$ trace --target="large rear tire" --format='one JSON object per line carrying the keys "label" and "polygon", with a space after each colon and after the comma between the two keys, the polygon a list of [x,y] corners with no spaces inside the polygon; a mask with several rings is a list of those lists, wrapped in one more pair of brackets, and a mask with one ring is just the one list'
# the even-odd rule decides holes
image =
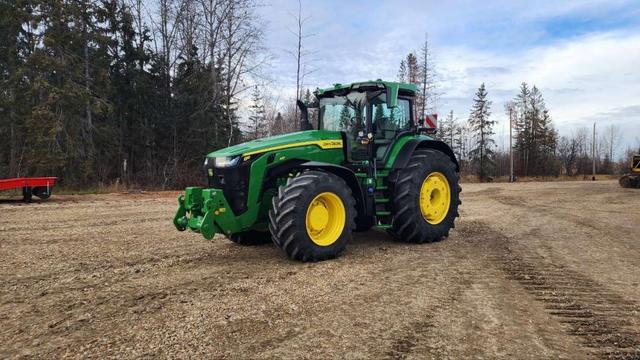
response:
{"label": "large rear tire", "polygon": [[313,262],[336,258],[344,249],[347,242],[351,240],[352,231],[355,227],[355,202],[350,189],[343,179],[333,174],[319,171],[306,171],[295,177],[288,179],[286,185],[279,187],[277,195],[273,197],[272,208],[269,213],[269,227],[274,243],[292,259],[305,262]]}
{"label": "large rear tire", "polygon": [[640,175],[637,175],[633,174],[631,175],[624,175],[619,179],[619,183],[621,187],[626,188],[640,188]]}
{"label": "large rear tire", "polygon": [[270,243],[272,240],[269,232],[262,232],[254,230],[243,232],[233,234],[226,237],[231,241],[237,244],[245,246],[251,246],[265,244]]}
{"label": "large rear tire", "polygon": [[439,151],[431,149],[418,149],[413,154],[406,168],[398,170],[392,189],[392,227],[388,232],[396,239],[403,242],[424,243],[438,241],[449,235],[450,229],[455,227],[455,218],[459,216],[458,207],[461,203],[459,196],[461,189],[459,185],[459,176],[454,162],[445,154]]}

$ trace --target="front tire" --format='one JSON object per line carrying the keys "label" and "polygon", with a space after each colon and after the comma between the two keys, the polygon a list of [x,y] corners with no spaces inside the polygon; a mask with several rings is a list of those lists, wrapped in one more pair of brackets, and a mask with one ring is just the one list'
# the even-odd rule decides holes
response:
{"label": "front tire", "polygon": [[273,197],[272,208],[269,213],[270,222],[269,227],[274,243],[292,259],[305,262],[313,262],[336,258],[344,249],[347,242],[351,240],[352,230],[355,226],[355,202],[350,189],[343,179],[333,174],[319,171],[306,171],[296,177],[288,179],[286,185],[279,187],[277,195]]}
{"label": "front tire", "polygon": [[438,241],[449,235],[450,229],[455,227],[455,218],[459,216],[458,207],[461,203],[459,196],[461,189],[459,185],[459,176],[454,163],[447,155],[439,151],[431,149],[418,149],[413,154],[406,168],[398,170],[392,193],[392,202],[393,212],[392,227],[388,232],[396,239],[403,242],[424,243]]}

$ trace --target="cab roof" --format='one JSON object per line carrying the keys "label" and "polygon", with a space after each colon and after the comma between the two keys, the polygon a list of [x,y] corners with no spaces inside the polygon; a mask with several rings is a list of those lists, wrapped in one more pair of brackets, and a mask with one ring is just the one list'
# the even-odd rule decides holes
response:
{"label": "cab roof", "polygon": [[373,80],[349,83],[345,84],[337,83],[331,87],[325,88],[318,88],[315,92],[317,96],[321,96],[328,92],[338,91],[341,90],[356,89],[360,87],[376,86],[380,86],[388,88],[394,88],[415,94],[418,90],[416,84],[408,83],[404,83],[385,81],[379,79]]}
{"label": "cab roof", "polygon": [[335,83],[332,87],[320,89],[319,87],[314,93],[318,98],[336,93],[340,93],[358,89],[361,88],[375,88],[386,89],[387,91],[390,106],[394,107],[396,103],[398,94],[401,92],[407,95],[413,96],[417,93],[418,89],[416,84],[384,81],[380,79],[367,81],[357,82],[346,84]]}

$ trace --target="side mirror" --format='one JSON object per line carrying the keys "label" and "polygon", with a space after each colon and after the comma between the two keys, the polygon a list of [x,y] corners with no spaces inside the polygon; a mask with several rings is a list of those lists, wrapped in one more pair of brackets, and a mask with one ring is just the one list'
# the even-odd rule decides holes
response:
{"label": "side mirror", "polygon": [[393,108],[397,107],[397,102],[399,90],[399,87],[396,85],[392,86],[388,85],[385,85],[385,86],[387,93],[387,107],[389,108]]}
{"label": "side mirror", "polygon": [[300,130],[302,131],[309,130],[313,129],[309,121],[308,116],[308,109],[306,105],[301,100],[297,100],[296,103],[301,113],[300,126]]}

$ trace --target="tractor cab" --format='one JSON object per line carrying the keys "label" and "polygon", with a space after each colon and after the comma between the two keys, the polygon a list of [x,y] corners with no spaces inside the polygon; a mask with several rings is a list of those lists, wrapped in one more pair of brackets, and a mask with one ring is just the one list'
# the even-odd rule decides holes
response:
{"label": "tractor cab", "polygon": [[364,161],[370,161],[380,167],[384,167],[393,142],[401,136],[410,134],[416,129],[413,109],[416,90],[416,85],[385,82],[378,80],[374,82],[357,83],[344,86],[336,83],[333,88],[323,89],[318,89],[315,94],[318,100],[308,107],[318,108],[318,130],[338,131],[343,133],[345,144],[346,160],[351,163],[360,163]]}

